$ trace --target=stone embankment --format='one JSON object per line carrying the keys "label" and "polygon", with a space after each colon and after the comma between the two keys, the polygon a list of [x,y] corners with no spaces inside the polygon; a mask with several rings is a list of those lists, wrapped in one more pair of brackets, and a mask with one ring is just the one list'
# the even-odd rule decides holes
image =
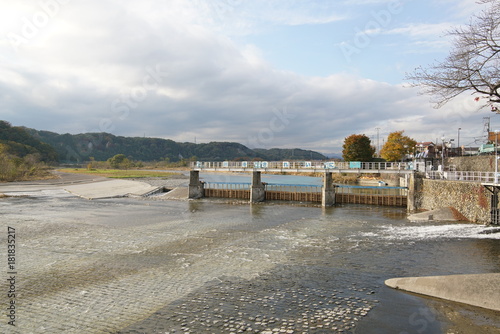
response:
{"label": "stone embankment", "polygon": [[473,156],[455,157],[447,158],[444,164],[452,169],[450,170],[463,171],[491,172],[495,170],[494,164],[495,160],[494,155],[485,155],[481,156]]}
{"label": "stone embankment", "polygon": [[467,220],[471,222],[487,224],[490,220],[490,197],[488,191],[479,183],[473,182],[453,181],[449,181],[425,179],[416,179],[415,202],[415,208],[418,210],[432,210],[440,208],[451,208],[457,220]]}

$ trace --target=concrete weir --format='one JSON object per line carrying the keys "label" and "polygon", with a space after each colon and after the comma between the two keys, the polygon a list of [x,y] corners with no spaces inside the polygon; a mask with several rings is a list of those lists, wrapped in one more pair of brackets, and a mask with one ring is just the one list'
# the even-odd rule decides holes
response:
{"label": "concrete weir", "polygon": [[500,311],[500,273],[489,273],[485,274],[454,275],[444,276],[411,277],[403,278],[395,278],[386,280],[385,283],[389,287],[415,293],[467,304],[497,311]]}
{"label": "concrete weir", "polygon": [[[266,197],[266,187],[261,178],[261,171],[252,171],[252,182],[249,190],[250,194],[250,203],[256,203],[265,201]],[[325,172],[322,190],[322,206],[326,207],[335,205],[335,187],[332,182],[332,172]],[[193,199],[203,198],[205,195],[204,183],[199,180],[199,171],[193,169],[190,173],[189,191],[188,198]]]}

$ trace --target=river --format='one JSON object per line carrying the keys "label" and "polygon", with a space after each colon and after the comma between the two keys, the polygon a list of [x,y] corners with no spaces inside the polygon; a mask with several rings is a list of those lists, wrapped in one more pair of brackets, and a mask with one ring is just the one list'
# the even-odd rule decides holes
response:
{"label": "river", "polygon": [[[21,267],[20,303],[26,298],[18,316],[25,329],[22,333],[43,333],[41,327],[52,333],[274,333],[446,333],[452,327],[455,333],[494,333],[500,331],[500,315],[495,312],[397,291],[384,286],[385,279],[397,277],[500,272],[500,234],[483,234],[487,227],[465,223],[409,222],[404,209],[361,205],[340,205],[330,208],[297,204],[264,203],[252,205],[213,199],[186,201],[163,201],[159,198],[139,199],[131,198],[87,201],[57,190],[32,193],[29,197],[1,199],[1,224],[15,227],[20,237]],[[220,182],[238,182],[232,177],[203,175],[202,179]],[[314,184],[309,177],[292,178],[294,184]],[[285,176],[272,176],[267,182],[284,183]]]}

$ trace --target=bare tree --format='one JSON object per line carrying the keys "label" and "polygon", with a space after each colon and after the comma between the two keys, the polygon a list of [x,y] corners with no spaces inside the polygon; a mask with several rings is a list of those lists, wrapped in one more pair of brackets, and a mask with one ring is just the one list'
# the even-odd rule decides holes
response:
{"label": "bare tree", "polygon": [[500,0],[481,0],[477,2],[489,6],[471,19],[470,23],[463,27],[453,29],[447,34],[454,37],[452,48],[449,55],[444,61],[431,65],[427,68],[419,67],[412,73],[406,76],[413,86],[423,88],[422,93],[434,96],[433,100],[438,108],[442,106],[460,94],[469,91],[473,94],[480,94],[474,99],[478,101],[482,98],[488,100],[481,106],[490,105],[493,112],[499,109],[493,104],[500,103]]}

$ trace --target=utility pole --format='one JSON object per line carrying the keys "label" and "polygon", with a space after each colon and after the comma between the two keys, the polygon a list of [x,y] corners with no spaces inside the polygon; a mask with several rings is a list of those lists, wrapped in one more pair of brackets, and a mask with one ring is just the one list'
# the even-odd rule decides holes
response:
{"label": "utility pole", "polygon": [[379,151],[380,153],[379,140],[379,130],[381,129],[377,127],[376,129],[377,131],[377,157],[379,157],[380,156]]}
{"label": "utility pole", "polygon": [[490,141],[489,140],[490,126],[490,117],[483,117],[483,131],[487,132],[486,133],[486,142]]}

